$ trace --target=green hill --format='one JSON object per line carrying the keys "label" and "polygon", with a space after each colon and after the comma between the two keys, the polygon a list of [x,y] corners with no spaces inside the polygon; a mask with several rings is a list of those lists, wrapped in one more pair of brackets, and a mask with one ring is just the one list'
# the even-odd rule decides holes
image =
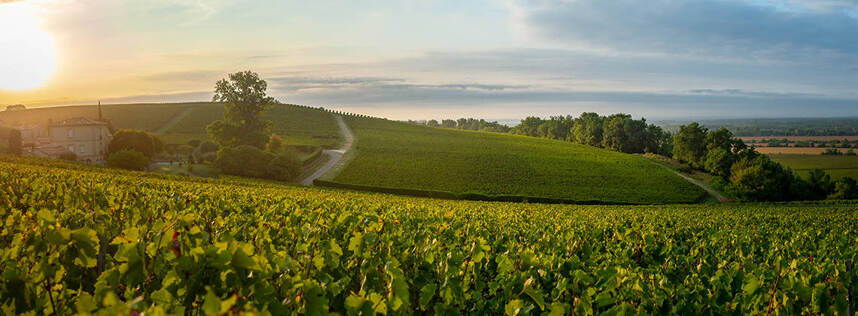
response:
{"label": "green hill", "polygon": [[858,212],[851,202],[823,203],[632,206],[578,206],[450,201],[292,186],[241,179],[211,180],[128,172],[49,161],[0,157],[0,242],[0,306],[4,314],[132,314],[220,314],[246,312],[261,314],[505,314],[694,314],[704,310],[712,314],[846,314],[850,289],[858,275],[843,264],[858,257]]}
{"label": "green hill", "polygon": [[357,137],[352,160],[333,180],[334,182],[375,187],[443,191],[458,193],[475,193],[494,196],[508,195],[562,199],[577,201],[596,201],[618,203],[683,203],[699,201],[707,196],[703,190],[687,182],[666,169],[640,156],[624,154],[566,142],[503,134],[442,129],[377,119],[348,117],[347,122]]}
{"label": "green hill", "polygon": [[[205,128],[209,123],[222,118],[224,105],[208,102],[188,103],[122,104],[102,105],[102,116],[118,129],[130,128],[155,132],[166,126],[176,117],[181,117],[172,127],[165,130],[160,136],[168,143],[183,144],[193,139],[200,140],[208,139]],[[317,109],[303,106],[284,104],[277,104],[272,106],[266,114],[267,119],[272,121],[271,131],[281,136],[286,144],[295,145],[309,145],[330,148],[336,147],[341,141],[338,128],[330,113]],[[98,110],[96,105],[80,105],[36,108],[19,111],[0,111],[0,120],[12,124],[29,124],[46,125],[50,121],[56,121],[76,117],[98,118]]]}

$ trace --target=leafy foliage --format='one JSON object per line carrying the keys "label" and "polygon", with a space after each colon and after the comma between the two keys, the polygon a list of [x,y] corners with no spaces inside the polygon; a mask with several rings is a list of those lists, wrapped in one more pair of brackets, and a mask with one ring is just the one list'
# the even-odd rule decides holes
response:
{"label": "leafy foliage", "polygon": [[110,154],[107,161],[108,166],[118,168],[141,171],[148,169],[150,161],[146,156],[141,153],[134,150],[125,149]]}
{"label": "leafy foliage", "polygon": [[604,314],[843,314],[847,309],[847,293],[858,277],[843,262],[857,259],[858,212],[853,204],[811,204],[627,207],[542,205],[448,201],[290,187],[243,180],[220,181],[196,180],[61,164],[41,166],[0,162],[0,242],[0,309],[5,314],[66,314],[95,312],[107,314],[224,314],[247,312],[262,314],[411,314]]}
{"label": "leafy foliage", "polygon": [[142,154],[148,159],[152,159],[155,155],[164,151],[164,143],[155,135],[146,131],[127,129],[123,129],[116,132],[108,146],[108,154],[111,155],[118,152],[126,150],[132,150]]}
{"label": "leafy foliage", "polygon": [[271,124],[269,121],[263,119],[263,115],[267,107],[276,101],[266,95],[267,83],[255,73],[250,71],[245,71],[229,74],[229,80],[223,79],[216,83],[214,95],[212,101],[223,103],[225,109],[222,120],[216,121],[207,126],[207,130],[211,138],[221,147],[230,147],[242,145],[246,145],[263,148],[266,141],[267,131]]}

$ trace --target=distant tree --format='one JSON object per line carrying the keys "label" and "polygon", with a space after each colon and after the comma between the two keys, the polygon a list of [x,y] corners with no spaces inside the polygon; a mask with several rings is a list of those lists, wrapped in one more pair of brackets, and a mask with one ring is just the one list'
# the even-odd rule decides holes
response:
{"label": "distant tree", "polygon": [[823,155],[828,155],[839,156],[844,154],[839,150],[834,148],[830,148],[821,153]]}
{"label": "distant tree", "polygon": [[514,134],[536,137],[539,137],[539,127],[543,121],[540,117],[531,117],[526,118],[520,122],[520,124],[515,127],[513,131]]}
{"label": "distant tree", "polygon": [[856,156],[856,153],[852,150],[854,149],[848,149],[850,150],[846,151],[845,155],[848,156]]}
{"label": "distant tree", "polygon": [[22,137],[20,130],[16,129],[9,130],[8,142],[9,154],[21,156],[23,150]]}
{"label": "distant tree", "polygon": [[742,200],[759,201],[781,201],[790,199],[792,195],[796,191],[793,187],[793,183],[798,179],[790,170],[762,155],[758,155],[753,157],[743,157],[731,166],[730,187],[733,194]]}
{"label": "distant tree", "polygon": [[283,148],[283,140],[281,137],[276,134],[271,134],[271,135],[268,142],[266,147],[268,151],[275,154],[280,152]]}
{"label": "distant tree", "polygon": [[838,180],[834,183],[833,192],[829,195],[828,199],[836,199],[840,200],[847,199],[858,199],[858,184],[854,179],[847,177]]}
{"label": "distant tree", "polygon": [[150,161],[144,154],[131,149],[124,149],[119,151],[111,153],[108,157],[107,164],[111,167],[126,169],[131,170],[143,171],[147,169],[150,163]]}
{"label": "distant tree", "polygon": [[824,171],[820,169],[815,169],[810,172],[807,180],[808,188],[805,199],[810,200],[817,200],[824,199],[833,192],[835,185],[831,180],[830,176]]}
{"label": "distant tree", "polygon": [[628,144],[628,135],[626,134],[624,129],[626,120],[630,119],[630,115],[622,114],[615,114],[608,117],[604,120],[603,129],[602,147],[606,149],[622,152],[626,152],[626,147]]}
{"label": "distant tree", "polygon": [[705,152],[704,165],[705,170],[712,174],[726,178],[729,177],[731,167],[735,161],[736,156],[724,148],[717,147]]}
{"label": "distant tree", "polygon": [[441,127],[446,128],[457,128],[457,123],[455,120],[445,119],[441,121]]}
{"label": "distant tree", "polygon": [[114,153],[124,150],[133,150],[144,155],[148,160],[164,150],[164,143],[154,134],[144,131],[129,129],[124,129],[116,132],[108,146],[108,155]]}
{"label": "distant tree", "polygon": [[223,119],[214,122],[208,125],[207,130],[211,138],[221,147],[228,147],[246,145],[263,148],[267,140],[267,130],[271,122],[262,119],[262,115],[269,105],[274,103],[274,99],[266,95],[267,83],[255,73],[250,71],[231,73],[228,80],[222,79],[216,83],[213,101],[224,103],[225,110]]}
{"label": "distant tree", "polygon": [[426,125],[432,127],[439,127],[440,125],[438,121],[433,119],[428,121]]}
{"label": "distant tree", "polygon": [[679,132],[674,136],[673,149],[673,155],[674,159],[687,163],[693,167],[699,169],[703,168],[703,159],[706,152],[706,138],[707,130],[695,122],[688,125],[680,126]]}
{"label": "distant tree", "polygon": [[596,147],[600,147],[602,145],[603,137],[603,124],[604,118],[595,113],[585,113],[580,114],[582,115],[574,121],[573,134],[573,138],[575,142],[582,144]]}
{"label": "distant tree", "polygon": [[660,127],[651,123],[648,127],[648,134],[650,135],[651,139],[645,151],[665,156],[672,155],[673,147],[673,135],[669,132],[665,131]]}

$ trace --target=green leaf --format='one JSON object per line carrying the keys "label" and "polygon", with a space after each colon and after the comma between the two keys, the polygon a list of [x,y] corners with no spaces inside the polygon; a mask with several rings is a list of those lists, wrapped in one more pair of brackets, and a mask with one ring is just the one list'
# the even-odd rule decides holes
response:
{"label": "green leaf", "polygon": [[498,272],[501,274],[505,274],[511,272],[515,270],[514,265],[514,263],[509,258],[507,255],[502,254],[495,258],[498,264]]}
{"label": "green leaf", "polygon": [[758,288],[760,287],[760,282],[756,277],[750,276],[743,287],[743,292],[744,290],[745,295],[749,295],[755,293]]}
{"label": "green leaf", "polygon": [[566,311],[568,308],[568,304],[566,304],[559,302],[555,302],[551,304],[550,309],[549,316],[561,316],[565,315]]}
{"label": "green leaf", "polygon": [[97,309],[96,303],[93,297],[89,293],[85,292],[81,292],[76,298],[75,307],[78,313],[83,314],[87,314]]}
{"label": "green leaf", "polygon": [[362,307],[366,301],[365,299],[358,296],[353,293],[346,298],[345,303],[346,310],[352,314],[356,314],[361,311]]}
{"label": "green leaf", "polygon": [[419,301],[420,306],[422,310],[427,310],[430,302],[435,295],[437,288],[437,284],[431,283],[423,286],[420,292]]}
{"label": "green leaf", "polygon": [[545,304],[543,294],[540,290],[535,289],[531,288],[529,288],[524,291],[527,295],[533,299],[540,309],[544,311]]}
{"label": "green leaf", "polygon": [[509,316],[514,316],[519,314],[523,306],[523,301],[518,299],[508,302],[505,306],[505,314]]}
{"label": "green leaf", "polygon": [[214,316],[219,315],[221,307],[221,301],[213,292],[210,287],[206,287],[207,293],[204,299],[204,302],[202,306],[202,309],[205,315],[210,316]]}

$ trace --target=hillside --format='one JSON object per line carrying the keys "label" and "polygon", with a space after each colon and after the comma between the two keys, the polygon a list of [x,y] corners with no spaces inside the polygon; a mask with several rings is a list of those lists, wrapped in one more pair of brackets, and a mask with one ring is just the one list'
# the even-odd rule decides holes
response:
{"label": "hillside", "polygon": [[98,309],[107,314],[199,314],[223,311],[267,311],[271,313],[391,313],[413,311],[444,314],[517,311],[523,314],[546,312],[561,314],[692,314],[704,309],[716,314],[754,314],[767,310],[780,314],[845,313],[847,286],[857,275],[842,263],[857,256],[858,214],[853,204],[750,204],[638,206],[579,206],[450,201],[288,186],[248,180],[209,180],[128,172],[49,161],[0,157],[0,218],[5,224],[0,233],[0,268],[0,304],[8,314],[86,312]]}
{"label": "hillside", "polygon": [[[153,132],[160,130],[177,117],[181,118],[161,134],[166,143],[183,144],[191,140],[202,140],[209,139],[204,128],[210,123],[223,117],[223,105],[209,102],[191,103],[125,104],[102,105],[103,118],[110,121],[113,126],[118,129],[128,128],[145,130]],[[271,131],[281,136],[286,144],[295,145],[310,145],[333,149],[341,141],[337,125],[330,113],[318,109],[295,105],[280,104],[270,107],[265,118],[272,121]],[[27,124],[46,125],[51,120],[56,121],[76,117],[98,118],[98,110],[96,105],[82,105],[80,106],[68,106],[36,108],[19,111],[0,111],[0,120],[12,124]]]}
{"label": "hillside", "polygon": [[578,201],[595,201],[617,203],[683,203],[699,201],[707,196],[703,190],[682,179],[666,169],[642,157],[558,141],[503,134],[442,129],[377,119],[348,117],[346,121],[358,137],[352,160],[332,181],[340,183],[379,187],[443,191],[458,193],[476,193],[488,195],[508,195],[551,198]]}

